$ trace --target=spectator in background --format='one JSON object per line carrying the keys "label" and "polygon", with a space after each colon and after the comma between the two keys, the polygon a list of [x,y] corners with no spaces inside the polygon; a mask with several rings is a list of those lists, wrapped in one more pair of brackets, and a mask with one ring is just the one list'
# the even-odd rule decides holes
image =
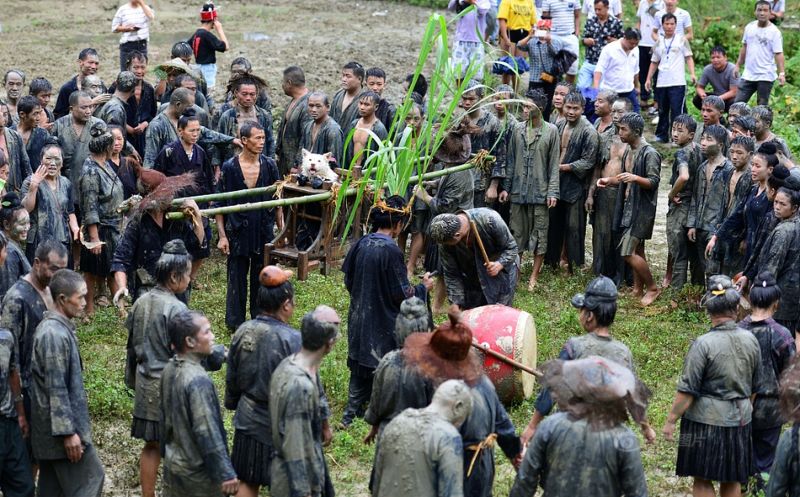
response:
{"label": "spectator in background", "polygon": [[773,0],[770,4],[770,19],[772,23],[779,24],[782,22],[785,12],[785,0]]}
{"label": "spectator in background", "polygon": [[547,97],[546,109],[542,109],[546,120],[548,120],[552,109],[552,102],[558,78],[554,70],[554,56],[565,47],[561,37],[553,38],[550,34],[550,20],[543,19],[538,22],[535,30],[517,44],[517,48],[529,53],[530,66],[529,77],[529,90],[540,89]]}
{"label": "spectator in background", "polygon": [[651,36],[654,41],[658,41],[658,37],[664,35],[664,30],[662,24],[662,19],[665,14],[669,13],[675,15],[677,22],[676,29],[676,33],[682,35],[687,41],[691,41],[693,37],[692,20],[690,13],[684,9],[678,7],[678,0],[664,0],[665,8],[659,11],[655,14],[653,28]]}
{"label": "spectator in background", "polygon": [[[61,118],[69,113],[70,109],[70,105],[69,101],[72,93],[79,90],[83,90],[83,80],[88,76],[96,74],[100,64],[98,52],[92,48],[86,48],[80,51],[77,62],[78,62],[79,70],[78,74],[61,86],[53,112],[55,119]],[[104,103],[110,99],[111,94],[98,96],[92,100],[92,105],[99,105]]]}
{"label": "spectator in background", "polygon": [[[621,20],[623,11],[621,0],[610,0],[609,3],[608,10],[611,16]],[[582,13],[587,16],[587,21],[595,17],[596,16],[595,7],[595,0],[584,0],[582,9]]]}
{"label": "spectator in background", "polygon": [[29,85],[29,95],[36,97],[46,115],[46,119],[43,117],[38,125],[48,131],[50,130],[55,120],[53,112],[48,108],[52,95],[52,85],[45,77],[37,77],[32,80]]}
{"label": "spectator in background", "polygon": [[693,99],[693,104],[697,109],[701,109],[703,100],[708,94],[705,89],[710,83],[712,87],[711,95],[717,95],[725,101],[726,111],[729,109],[735,98],[737,93],[739,82],[739,74],[738,70],[734,64],[728,61],[725,48],[718,45],[711,49],[711,63],[705,66],[699,80],[695,86],[696,93]]}
{"label": "spectator in background", "polygon": [[577,88],[582,89],[592,86],[594,71],[602,49],[607,44],[623,37],[623,25],[619,18],[609,15],[609,0],[586,0],[594,3],[593,15],[588,18],[585,24],[582,42],[586,47],[585,52],[585,60],[578,75]]}
{"label": "spectator in background", "polygon": [[757,19],[746,26],[742,41],[743,45],[736,64],[737,71],[743,63],[744,69],[736,97],[736,102],[748,102],[753,94],[757,93],[757,105],[768,105],[770,93],[776,78],[781,86],[785,84],[784,60],[782,35],[780,31],[770,20],[771,11],[770,3],[766,0],[759,0],[756,4],[755,14]]}
{"label": "spectator in background", "polygon": [[112,21],[112,33],[122,33],[119,44],[120,58],[120,71],[126,70],[130,53],[135,51],[147,55],[149,35],[149,24],[154,18],[154,11],[142,0],[130,0],[118,9]]}
{"label": "spectator in background", "polygon": [[[542,18],[551,18],[551,38],[560,38],[564,45],[564,49],[578,57],[579,53],[578,37],[580,33],[580,13],[581,6],[578,0],[544,0],[542,7]],[[578,70],[578,61],[577,58],[567,72],[566,79],[568,82],[574,84]]]}
{"label": "spectator in background", "polygon": [[651,98],[651,93],[645,89],[646,80],[651,61],[652,48],[656,45],[656,41],[649,34],[653,31],[655,24],[655,14],[659,11],[665,8],[664,0],[640,0],[637,11],[637,29],[646,34],[640,41],[639,46],[639,81],[641,90],[640,99],[643,106],[648,106],[652,105]]}
{"label": "spectator in background", "polygon": [[[490,0],[449,0],[448,9],[459,13],[473,5],[475,9],[458,20],[453,46],[452,61],[454,67],[460,67],[460,74],[459,79],[463,79],[470,63],[477,65],[477,72],[474,76],[479,79],[483,79],[484,51],[482,34],[486,31],[486,24],[487,14],[491,9]],[[386,129],[390,129],[391,123],[384,122]],[[506,22],[504,18],[501,22],[501,27],[505,27]],[[500,36],[503,37],[503,29]]]}
{"label": "spectator in background", "polygon": [[667,13],[663,16],[662,21],[665,35],[660,38],[654,49],[646,83],[646,90],[651,90],[653,76],[658,69],[659,75],[656,84],[655,93],[659,111],[659,119],[656,131],[656,142],[663,143],[669,143],[673,120],[679,115],[686,113],[686,65],[688,67],[692,83],[696,82],[695,69],[693,55],[688,41],[676,32],[677,19],[675,15]]}
{"label": "spectator in background", "polygon": [[[216,63],[216,52],[224,52],[230,48],[229,43],[219,20],[213,3],[207,3],[203,5],[201,13],[201,26],[192,36],[188,41],[193,51],[197,63],[209,90],[215,87],[217,70]],[[216,31],[219,37],[215,36],[211,31]]]}
{"label": "spectator in background", "polygon": [[[522,54],[517,44],[528,36],[536,23],[536,9],[533,0],[501,0],[498,13],[499,33],[501,44],[501,49],[505,50],[512,58]],[[509,84],[516,89],[517,85],[517,73],[503,73],[502,78],[503,84]],[[482,71],[474,77],[479,80],[482,76]],[[521,68],[520,73],[525,72]]]}
{"label": "spectator in background", "polygon": [[11,118],[9,125],[14,124],[14,125],[18,124],[19,120],[17,109],[17,104],[22,95],[22,89],[25,83],[25,73],[18,69],[9,69],[4,76],[3,83],[6,93],[6,97],[5,102],[8,107]]}
{"label": "spectator in background", "polygon": [[641,34],[637,28],[627,28],[624,33],[623,38],[607,44],[601,52],[594,74],[593,88],[616,91],[620,98],[628,98],[633,104],[633,112],[639,112],[640,108],[638,96],[639,80],[637,76],[639,72],[639,53],[638,44],[641,38]]}

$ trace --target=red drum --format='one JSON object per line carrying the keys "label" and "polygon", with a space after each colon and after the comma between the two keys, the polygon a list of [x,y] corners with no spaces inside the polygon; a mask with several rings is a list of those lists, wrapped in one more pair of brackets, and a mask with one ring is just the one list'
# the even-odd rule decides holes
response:
{"label": "red drum", "polygon": [[[510,307],[498,304],[479,307],[464,311],[461,318],[471,328],[474,340],[483,345],[488,345],[489,349],[500,353],[513,360],[535,369],[537,362],[537,347],[536,328],[533,317],[529,313]],[[503,404],[508,406],[530,397],[534,392],[535,377],[484,353],[483,369],[494,385]]]}

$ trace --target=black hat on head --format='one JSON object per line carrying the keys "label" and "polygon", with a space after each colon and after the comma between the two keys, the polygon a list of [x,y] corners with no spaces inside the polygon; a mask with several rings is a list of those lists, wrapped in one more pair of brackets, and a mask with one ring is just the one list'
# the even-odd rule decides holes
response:
{"label": "black hat on head", "polygon": [[591,310],[597,308],[598,304],[609,303],[615,303],[617,299],[618,294],[616,286],[610,278],[604,276],[600,276],[592,280],[587,286],[584,292],[575,295],[571,300],[571,304],[577,309],[586,308]]}

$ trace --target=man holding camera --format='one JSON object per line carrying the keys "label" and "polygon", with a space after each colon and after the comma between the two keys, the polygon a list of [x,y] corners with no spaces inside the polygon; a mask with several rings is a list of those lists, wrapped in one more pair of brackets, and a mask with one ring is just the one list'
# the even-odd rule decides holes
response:
{"label": "man holding camera", "polygon": [[144,0],[130,0],[118,9],[112,21],[112,32],[122,33],[119,46],[120,54],[120,71],[126,71],[129,54],[135,51],[147,55],[147,49],[149,37],[149,23],[154,20],[154,10],[147,5]]}

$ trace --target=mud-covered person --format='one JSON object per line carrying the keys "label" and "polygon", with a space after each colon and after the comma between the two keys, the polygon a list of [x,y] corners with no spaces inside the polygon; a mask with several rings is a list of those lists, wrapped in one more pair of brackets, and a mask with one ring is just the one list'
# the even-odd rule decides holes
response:
{"label": "mud-covered person", "polygon": [[300,144],[305,124],[313,120],[308,112],[308,105],[309,91],[306,85],[305,72],[299,66],[290,66],[283,70],[282,89],[285,95],[292,98],[281,119],[278,129],[276,142],[276,153],[279,170],[283,176],[300,163]]}
{"label": "mud-covered person", "polygon": [[477,80],[468,81],[467,89],[462,95],[458,106],[467,113],[466,117],[477,129],[470,136],[472,153],[477,153],[481,150],[485,150],[495,157],[494,164],[474,173],[474,207],[495,207],[497,202],[499,185],[504,175],[506,149],[505,144],[503,124],[491,110],[483,102],[485,86]]}
{"label": "mud-covered person", "polygon": [[49,108],[50,101],[52,97],[52,84],[45,77],[39,77],[32,79],[29,85],[29,95],[37,98],[46,116],[40,121],[39,126],[43,128],[49,132],[55,120],[54,114]]}
{"label": "mud-covered person", "polygon": [[[591,356],[603,357],[634,371],[633,355],[628,347],[622,342],[613,338],[611,328],[614,322],[618,306],[617,302],[618,296],[616,286],[610,278],[599,276],[590,282],[583,293],[574,295],[570,302],[579,312],[578,320],[586,333],[569,338],[560,351],[558,360],[568,361],[587,358]],[[522,442],[526,445],[530,443],[544,418],[551,413],[555,403],[550,388],[544,388],[536,399],[534,412],[530,421],[521,436]],[[642,422],[641,427],[646,440],[651,444],[655,439],[655,431],[647,424]]]}
{"label": "mud-covered person", "polygon": [[348,402],[343,414],[342,425],[349,426],[356,417],[363,417],[371,395],[374,374],[380,360],[386,353],[397,348],[394,330],[394,324],[404,299],[415,296],[426,300],[428,291],[434,284],[426,273],[422,283],[412,287],[408,280],[402,252],[395,240],[407,223],[409,215],[403,197],[393,196],[371,208],[369,217],[371,233],[361,239],[349,251],[342,266],[345,284],[350,296],[350,305],[348,317],[348,366],[350,373],[348,392]]}
{"label": "mud-covered person", "polygon": [[6,181],[4,188],[6,192],[19,192],[22,183],[27,176],[31,174],[31,167],[24,140],[20,134],[14,129],[12,129],[11,115],[7,104],[0,102],[0,149],[8,163],[9,171],[9,175]]}
{"label": "mud-covered person", "polygon": [[239,483],[228,453],[227,438],[222,418],[216,389],[202,364],[214,351],[214,336],[208,318],[199,311],[184,310],[172,317],[168,327],[170,342],[176,354],[165,366],[162,374],[160,388],[161,404],[160,439],[164,464],[163,473],[163,497],[183,497],[189,495],[200,497],[217,497],[221,495],[234,495],[238,492]]}
{"label": "mud-covered person", "polygon": [[649,305],[661,294],[645,256],[645,240],[651,239],[655,220],[661,164],[661,155],[643,139],[644,121],[638,113],[629,113],[622,116],[618,125],[620,138],[627,146],[622,162],[622,172],[613,178],[601,178],[597,180],[598,189],[615,184],[620,185],[615,210],[613,228],[622,233],[619,249],[625,263],[632,268],[634,275],[634,295],[644,294],[640,301],[643,306]]}
{"label": "mud-covered person", "polygon": [[525,120],[514,125],[509,134],[509,143],[506,173],[499,196],[500,202],[511,201],[511,229],[518,247],[522,251],[530,251],[534,261],[532,273],[528,285],[529,292],[533,290],[536,286],[547,248],[547,238],[549,222],[549,210],[556,206],[559,196],[560,137],[556,126],[545,121],[544,112],[547,106],[547,96],[540,90],[529,90],[525,96],[526,102],[523,106],[523,115]]}
{"label": "mud-covered person", "polygon": [[600,497],[643,497],[648,495],[647,486],[638,440],[626,423],[630,416],[637,422],[642,422],[648,403],[649,393],[628,368],[605,358],[594,356],[573,361],[556,360],[546,364],[544,382],[552,390],[561,410],[543,422],[529,445],[510,493],[510,497],[532,497],[540,485],[547,495],[594,495]]}
{"label": "mud-covered person", "polygon": [[394,497],[399,492],[408,495],[430,497],[434,496],[463,497],[463,448],[458,429],[472,410],[472,397],[466,383],[458,380],[447,380],[437,389],[429,406],[419,409],[407,408],[389,423],[385,431],[385,444],[380,446],[376,453],[375,478],[372,496],[377,497]]}
{"label": "mud-covered person", "polygon": [[30,163],[31,171],[36,171],[41,163],[41,157],[43,148],[50,138],[50,134],[45,128],[41,127],[41,122],[46,120],[47,118],[38,100],[34,96],[28,96],[21,97],[17,105],[18,121],[16,127],[17,131],[21,137]]}
{"label": "mud-covered person", "polygon": [[[265,132],[265,144],[261,154],[266,157],[275,158],[275,140],[273,136],[273,118],[271,112],[256,106],[259,84],[257,80],[245,75],[231,80],[229,85],[235,98],[231,103],[231,107],[220,116],[217,132],[239,138],[243,127],[247,123],[258,123]],[[233,157],[239,150],[233,146],[222,147],[222,158],[223,162]]]}
{"label": "mud-covered person", "polygon": [[333,349],[339,337],[340,318],[331,307],[320,305],[303,317],[301,328],[301,351],[285,358],[274,372],[270,385],[270,416],[272,429],[272,440],[275,452],[270,475],[271,482],[270,495],[277,497],[309,496],[314,497],[335,495],[323,452],[323,407],[320,401],[318,376],[320,367],[324,359]]}
{"label": "mud-covered person", "polygon": [[[77,61],[78,65],[78,73],[60,87],[53,113],[56,120],[67,115],[73,105],[70,101],[72,95],[75,91],[88,90],[84,85],[84,80],[87,76],[96,75],[100,64],[98,52],[93,48],[84,48],[79,53]],[[101,93],[92,100],[92,105],[101,105],[110,99],[110,94]]]}
{"label": "mud-covered person", "polygon": [[396,107],[383,97],[383,92],[387,85],[387,77],[385,71],[379,67],[373,67],[366,70],[366,86],[372,91],[379,95],[380,99],[376,111],[376,115],[383,124],[387,131],[391,131],[392,124],[396,113]]}
{"label": "mud-covered person", "polygon": [[[485,305],[495,304],[512,305],[519,273],[519,259],[517,245],[508,227],[497,212],[485,207],[459,211],[454,214],[440,214],[433,219],[429,229],[432,242],[439,244],[439,250],[447,293],[450,302],[457,305],[462,309],[469,309]],[[486,258],[482,255],[485,248]]]}
{"label": "mud-covered person", "polygon": [[[343,144],[344,138],[342,130],[338,123],[329,115],[330,105],[327,95],[321,92],[313,92],[308,95],[307,107],[311,120],[304,123],[300,143],[300,150],[305,149],[315,154],[323,155],[327,153],[331,154],[339,168],[343,163]],[[301,155],[299,150],[295,163],[301,162]]]}
{"label": "mud-covered person", "polygon": [[39,495],[60,495],[66,497],[101,496],[105,477],[103,466],[93,445],[87,397],[82,376],[83,367],[73,318],[81,317],[86,306],[87,286],[80,274],[64,268],[54,274],[49,284],[54,306],[46,312],[34,335],[31,369],[32,383],[32,410],[31,431],[33,454],[40,464],[38,484]]}
{"label": "mud-covered person", "polygon": [[[14,353],[19,369],[24,410],[18,412],[26,417],[29,426],[31,422],[31,365],[34,335],[37,327],[44,317],[44,312],[53,306],[49,285],[55,271],[66,268],[68,257],[67,248],[60,243],[50,239],[38,244],[31,271],[17,280],[3,298],[2,311],[0,318],[0,328],[8,330],[13,334],[16,349]],[[26,437],[28,455],[32,456],[30,437]],[[2,243],[7,243],[5,236]],[[32,464],[36,464],[35,460],[31,459]],[[1,252],[6,252],[4,246]]]}
{"label": "mud-covered person", "polygon": [[387,130],[377,116],[376,112],[380,99],[380,95],[368,89],[359,96],[358,107],[359,118],[353,121],[350,126],[351,130],[355,130],[349,147],[345,154],[345,162],[344,167],[348,168],[352,166],[366,166],[367,161],[371,154],[377,151],[380,145],[375,136],[382,141],[386,139],[388,135]]}
{"label": "mud-covered person", "polygon": [[24,72],[18,69],[10,69],[4,74],[3,83],[6,95],[5,103],[8,105],[12,123],[15,125],[18,124],[19,120],[17,109],[18,100],[22,97],[22,90],[24,86],[26,78]]}
{"label": "mud-covered person", "polygon": [[583,114],[586,100],[581,93],[574,91],[567,94],[564,98],[563,108],[565,119],[557,124],[560,140],[560,163],[559,167],[560,185],[559,198],[555,207],[549,210],[550,220],[548,236],[548,248],[545,259],[547,263],[554,266],[559,264],[573,271],[575,266],[582,267],[585,261],[585,234],[586,228],[585,195],[585,183],[595,166],[599,140],[599,133]]}
{"label": "mud-covered person", "polygon": [[347,137],[352,128],[352,124],[359,116],[359,104],[361,95],[364,92],[363,85],[365,81],[365,71],[362,65],[357,62],[351,61],[344,65],[341,71],[340,88],[334,95],[331,104],[330,116],[337,122],[342,129],[344,137]]}
{"label": "mud-covered person", "polygon": [[[0,322],[0,435],[4,442],[0,455],[0,464],[3,468],[3,472],[0,476],[0,490],[6,495],[15,496],[32,497],[34,493],[34,485],[29,454],[30,447],[26,448],[26,441],[30,441],[29,432],[29,422],[24,405],[25,396],[22,391],[21,378],[20,351],[15,333]],[[7,240],[4,235],[0,235],[0,265],[5,262]]]}
{"label": "mud-covered person", "polygon": [[619,138],[617,126],[621,117],[632,109],[632,104],[626,98],[623,102],[613,90],[600,90],[595,101],[595,113],[598,117],[594,124],[599,136],[597,160],[592,179],[590,179],[585,206],[592,226],[592,239],[593,269],[596,276],[602,275],[613,279],[617,283],[622,280],[623,264],[618,250],[619,238],[613,229],[613,212],[618,191],[618,187],[597,188],[596,180],[602,177],[616,176],[620,172],[622,156],[626,147]]}
{"label": "mud-covered person", "polygon": [[186,291],[190,283],[191,265],[192,260],[182,240],[171,240],[165,244],[163,251],[156,264],[156,286],[137,300],[127,318],[126,326],[128,330],[127,359],[125,375],[126,385],[135,391],[131,437],[144,441],[139,463],[142,497],[155,497],[156,479],[161,460],[160,441],[160,382],[164,368],[174,353],[170,345],[168,329],[171,318],[188,308],[175,296]]}
{"label": "mud-covered person", "polygon": [[[225,319],[228,329],[233,331],[246,320],[246,310],[249,290],[250,318],[255,319],[258,313],[257,298],[259,286],[259,273],[263,265],[263,249],[274,237],[273,228],[276,215],[281,216],[281,208],[275,208],[215,215],[219,237],[217,247],[227,258],[227,285]],[[266,139],[265,130],[257,122],[247,122],[241,128],[243,151],[225,162],[222,167],[217,187],[219,193],[266,187],[273,184],[280,179],[275,161],[263,155]],[[221,207],[230,206],[245,202],[267,201],[273,198],[273,194],[266,193],[244,199],[216,201],[213,205]]]}
{"label": "mud-covered person", "polygon": [[[240,480],[239,497],[257,497],[260,487],[270,487],[270,468],[273,457],[272,432],[270,423],[269,398],[270,381],[273,373],[283,359],[298,352],[301,347],[301,333],[289,325],[295,309],[293,284],[289,280],[292,272],[273,266],[266,266],[261,270],[256,304],[259,313],[255,318],[244,323],[235,331],[227,361],[225,407],[236,412],[233,423],[235,430],[231,460]],[[319,386],[323,436],[323,444],[329,443],[332,437],[328,421],[330,411],[320,382]]]}
{"label": "mud-covered person", "polygon": [[[667,232],[668,254],[668,266],[662,286],[680,290],[687,283],[690,259],[695,250],[687,234],[687,222],[694,189],[694,184],[697,179],[697,169],[702,161],[702,157],[699,144],[693,140],[698,128],[697,123],[689,114],[683,114],[676,117],[673,122],[671,134],[673,143],[679,147],[674,157],[670,182],[671,187],[668,194]],[[703,275],[694,275],[699,271],[693,266],[691,282],[695,284],[701,283],[704,279]]]}

